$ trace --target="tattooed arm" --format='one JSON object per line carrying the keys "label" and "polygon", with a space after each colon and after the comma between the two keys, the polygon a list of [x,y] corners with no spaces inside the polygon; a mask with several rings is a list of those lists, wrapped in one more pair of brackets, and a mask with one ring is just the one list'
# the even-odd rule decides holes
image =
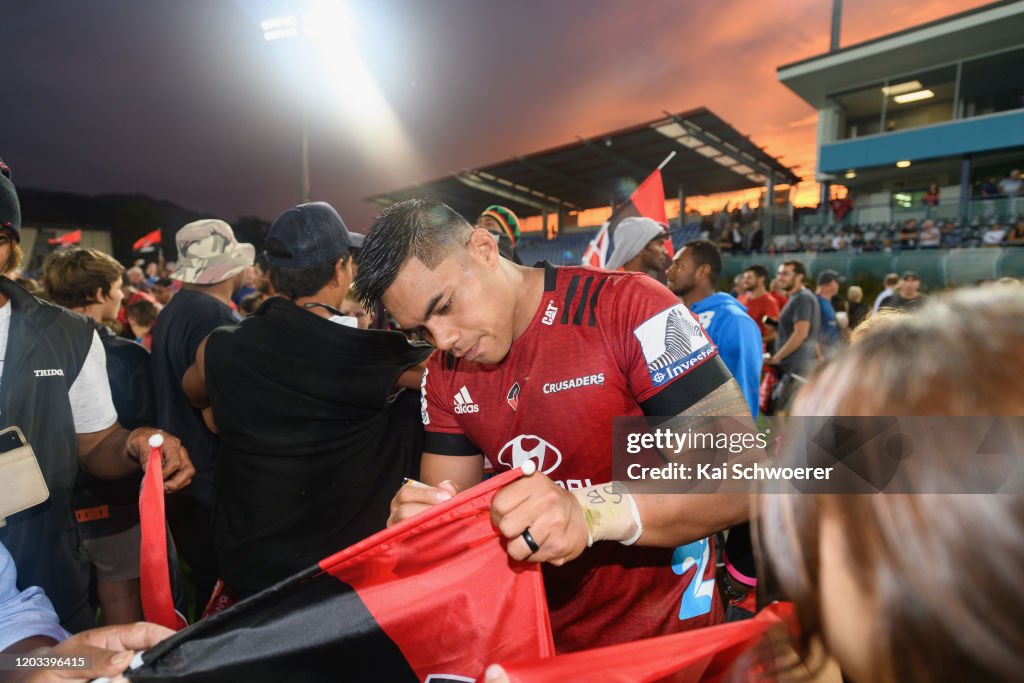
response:
{"label": "tattooed arm", "polygon": [[[688,543],[748,520],[750,512],[750,497],[744,494],[645,493],[646,482],[612,482],[574,492],[583,508],[595,540],[601,539],[623,541],[631,539],[639,530],[635,523],[632,504],[643,525],[642,533],[635,542],[643,546],[672,547]],[[749,408],[737,383],[731,379],[678,415],[684,417],[749,416]]]}
{"label": "tattooed arm", "polygon": [[[577,557],[592,541],[607,540],[633,542],[642,546],[673,547],[691,542],[749,519],[750,497],[744,494],[687,494],[643,493],[638,483],[607,482],[567,493],[542,474],[534,474],[508,486],[496,495],[492,504],[492,519],[508,540],[508,552],[514,559],[562,564]],[[682,413],[679,417],[724,416],[749,416],[749,408],[736,382],[732,378]],[[530,549],[521,534],[527,527],[539,548],[536,552]],[[642,521],[642,531],[637,524],[638,519]]]}

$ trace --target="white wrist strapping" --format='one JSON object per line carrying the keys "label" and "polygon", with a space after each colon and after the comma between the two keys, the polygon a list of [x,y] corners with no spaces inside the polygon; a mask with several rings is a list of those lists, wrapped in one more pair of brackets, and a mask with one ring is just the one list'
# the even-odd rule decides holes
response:
{"label": "white wrist strapping", "polygon": [[631,494],[627,493],[625,495],[628,500],[633,521],[636,527],[636,533],[628,539],[619,542],[627,546],[635,544],[642,534],[644,530],[643,524],[641,520],[639,511],[634,498]]}

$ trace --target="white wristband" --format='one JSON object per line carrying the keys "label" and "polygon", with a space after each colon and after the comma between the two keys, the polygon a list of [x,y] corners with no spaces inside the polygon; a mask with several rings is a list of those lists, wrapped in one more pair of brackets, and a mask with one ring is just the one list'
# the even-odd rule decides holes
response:
{"label": "white wristband", "polygon": [[630,507],[631,514],[636,527],[636,533],[628,539],[620,541],[623,545],[629,546],[636,543],[642,535],[644,528],[640,516],[639,511],[634,498],[631,494],[627,494],[627,496]]}

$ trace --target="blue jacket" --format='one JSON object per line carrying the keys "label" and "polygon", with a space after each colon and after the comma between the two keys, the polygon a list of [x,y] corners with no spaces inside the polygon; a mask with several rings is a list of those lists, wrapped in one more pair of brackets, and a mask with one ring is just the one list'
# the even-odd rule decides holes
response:
{"label": "blue jacket", "polygon": [[722,359],[738,383],[755,419],[758,415],[760,378],[763,360],[761,333],[756,323],[748,314],[745,307],[729,294],[716,293],[690,306],[713,342],[718,348]]}

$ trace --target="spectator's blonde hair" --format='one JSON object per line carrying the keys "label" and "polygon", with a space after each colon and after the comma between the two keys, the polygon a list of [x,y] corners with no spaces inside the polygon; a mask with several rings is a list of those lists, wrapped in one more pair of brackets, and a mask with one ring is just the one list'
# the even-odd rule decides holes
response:
{"label": "spectator's blonde hair", "polygon": [[[795,602],[805,644],[823,632],[819,543],[823,516],[835,521],[849,553],[849,575],[869,601],[873,620],[867,680],[931,682],[971,680],[1016,681],[1024,667],[1024,631],[1019,622],[1024,593],[1018,570],[1024,563],[1024,495],[993,494],[760,495],[756,530],[766,559],[785,597]],[[1019,352],[1024,333],[1024,299],[1015,287],[998,287],[988,290],[968,289],[907,314],[891,316],[823,367],[798,393],[793,404],[794,415],[829,416],[1024,416],[1024,355]],[[966,454],[952,429],[916,436],[912,456],[900,460],[904,475],[923,491],[972,491],[991,484],[986,466]],[[800,449],[782,446],[780,465],[795,464]],[[1007,437],[1020,446],[1019,422],[1009,423]]]}

